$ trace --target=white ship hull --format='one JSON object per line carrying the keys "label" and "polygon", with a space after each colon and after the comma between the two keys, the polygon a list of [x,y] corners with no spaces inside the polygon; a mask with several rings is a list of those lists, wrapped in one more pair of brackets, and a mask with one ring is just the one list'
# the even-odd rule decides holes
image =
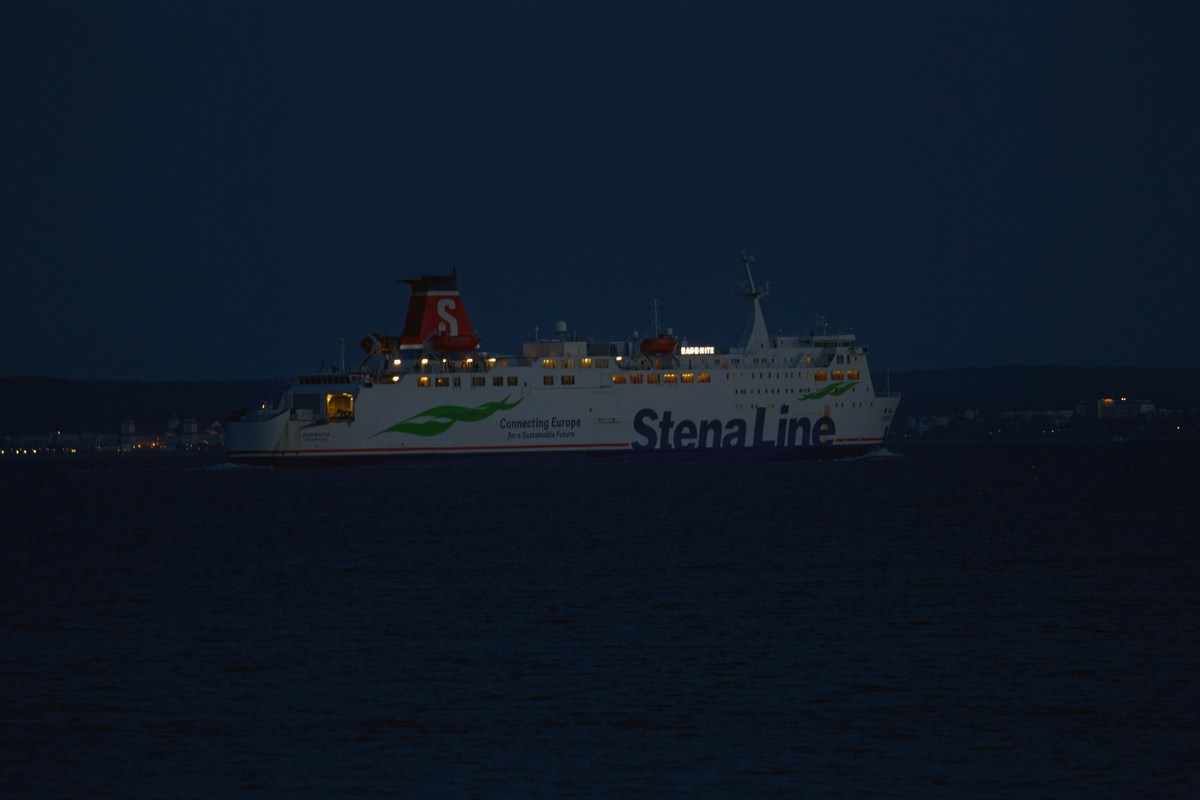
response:
{"label": "white ship hull", "polygon": [[[360,380],[350,384],[307,386],[293,384],[281,407],[228,423],[227,453],[230,462],[279,464],[459,457],[556,455],[679,458],[828,458],[859,455],[883,444],[895,412],[896,398],[875,394],[869,380],[839,385],[815,399],[802,399],[823,392],[808,375],[818,370],[794,368],[791,363],[737,364],[729,368],[682,359],[684,369],[636,371],[541,369],[536,360],[533,366],[497,367],[477,372],[412,372],[381,381]],[[353,399],[353,418],[335,422],[293,410],[296,400],[310,394],[325,405],[331,395],[349,394]],[[623,384],[613,384],[613,374],[626,378]],[[562,377],[574,378],[574,385],[562,385]],[[635,374],[643,379],[639,384],[628,383]],[[645,383],[650,374],[658,377],[658,383]],[[418,385],[421,377],[429,377],[429,386]],[[709,375],[707,383],[696,382],[700,375]],[[485,386],[470,385],[481,376]],[[518,386],[506,385],[515,376]]]}
{"label": "white ship hull", "polygon": [[758,303],[765,290],[750,285],[752,316],[740,348],[678,348],[670,336],[628,342],[595,343],[567,337],[562,324],[558,338],[527,343],[521,358],[476,354],[478,338],[471,329],[452,275],[415,279],[404,337],[367,337],[362,345],[377,367],[354,372],[325,372],[295,377],[278,406],[231,414],[227,428],[227,459],[240,464],[305,465],[450,458],[821,459],[861,455],[884,444],[899,397],[875,391],[866,362],[867,348],[857,345],[852,334],[768,337]]}

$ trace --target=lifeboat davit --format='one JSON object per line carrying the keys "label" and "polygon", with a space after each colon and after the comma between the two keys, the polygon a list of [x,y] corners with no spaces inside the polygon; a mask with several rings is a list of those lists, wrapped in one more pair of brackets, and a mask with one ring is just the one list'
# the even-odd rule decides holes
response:
{"label": "lifeboat davit", "polygon": [[480,337],[474,333],[462,335],[439,334],[433,335],[430,339],[431,346],[439,352],[454,353],[472,353],[479,347]]}
{"label": "lifeboat davit", "polygon": [[399,337],[391,337],[378,334],[368,334],[360,343],[360,347],[369,355],[376,352],[381,355],[391,355],[396,353],[400,342]]}
{"label": "lifeboat davit", "polygon": [[648,337],[642,340],[640,344],[640,350],[644,353],[650,355],[665,355],[673,353],[678,342],[674,336],[668,335],[662,335],[654,337]]}

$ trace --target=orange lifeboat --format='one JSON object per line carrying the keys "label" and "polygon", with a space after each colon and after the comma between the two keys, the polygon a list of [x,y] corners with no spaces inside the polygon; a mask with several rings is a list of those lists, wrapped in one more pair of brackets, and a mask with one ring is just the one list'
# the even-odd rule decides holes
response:
{"label": "orange lifeboat", "polygon": [[648,355],[665,355],[673,353],[677,344],[677,339],[671,335],[661,335],[654,337],[648,337],[642,340],[639,346],[641,351]]}
{"label": "orange lifeboat", "polygon": [[440,333],[433,335],[430,339],[431,346],[439,352],[454,353],[470,353],[476,350],[480,342],[480,337],[474,333],[462,335],[452,335]]}

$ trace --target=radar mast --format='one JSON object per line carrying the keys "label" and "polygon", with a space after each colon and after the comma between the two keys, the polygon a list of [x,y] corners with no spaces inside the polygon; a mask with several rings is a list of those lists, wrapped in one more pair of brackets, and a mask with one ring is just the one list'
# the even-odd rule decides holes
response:
{"label": "radar mast", "polygon": [[749,263],[754,260],[753,253],[744,248],[741,260],[746,270],[747,281],[740,286],[743,290],[740,294],[751,302],[751,314],[747,321],[746,326],[741,338],[739,345],[744,353],[752,353],[769,347],[769,336],[760,305],[760,299],[770,293],[769,282],[765,282],[759,286],[755,285]]}

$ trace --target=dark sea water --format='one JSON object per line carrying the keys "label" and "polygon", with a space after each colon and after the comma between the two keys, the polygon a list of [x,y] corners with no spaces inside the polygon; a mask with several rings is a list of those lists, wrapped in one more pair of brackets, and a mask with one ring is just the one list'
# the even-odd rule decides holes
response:
{"label": "dark sea water", "polygon": [[0,797],[412,796],[417,797],[1200,797],[1200,522],[1200,449],[1194,444],[1126,443],[910,447],[893,456],[836,463],[552,466],[428,466],[309,470],[207,467],[185,460],[0,462],[3,493],[0,582]]}

